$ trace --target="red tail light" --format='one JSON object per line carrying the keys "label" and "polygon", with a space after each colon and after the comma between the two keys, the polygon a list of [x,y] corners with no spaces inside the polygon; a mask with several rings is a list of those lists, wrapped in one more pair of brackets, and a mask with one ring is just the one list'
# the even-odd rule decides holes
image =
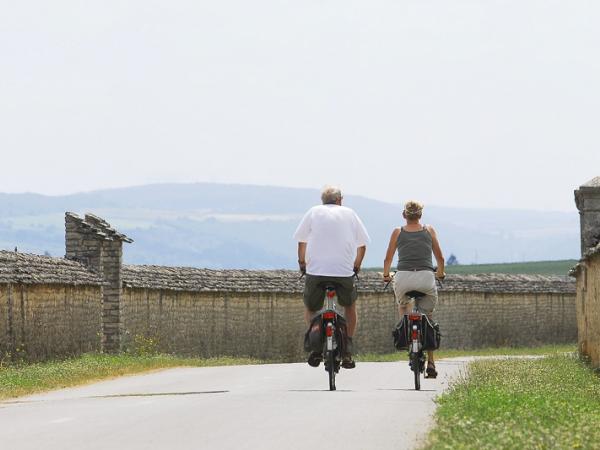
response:
{"label": "red tail light", "polygon": [[327,326],[326,329],[326,336],[329,337],[333,336],[333,327],[331,326]]}
{"label": "red tail light", "polygon": [[333,298],[336,294],[337,293],[333,290],[328,290],[326,294],[328,298]]}
{"label": "red tail light", "polygon": [[328,311],[323,313],[323,318],[326,319],[334,319],[335,317],[335,313],[332,311]]}
{"label": "red tail light", "polygon": [[419,314],[409,314],[408,316],[411,321],[417,321],[421,320],[421,315]]}

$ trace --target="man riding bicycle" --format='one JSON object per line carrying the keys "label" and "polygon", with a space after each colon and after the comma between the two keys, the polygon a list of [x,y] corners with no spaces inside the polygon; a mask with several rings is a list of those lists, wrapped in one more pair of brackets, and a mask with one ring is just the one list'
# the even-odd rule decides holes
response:
{"label": "man riding bicycle", "polygon": [[[366,246],[370,239],[362,222],[352,209],[342,206],[342,194],[339,188],[327,185],[321,193],[322,205],[313,206],[304,216],[293,237],[298,241],[298,262],[301,273],[306,274],[304,293],[305,319],[308,326],[312,318],[324,305],[325,285],[331,284],[335,286],[339,304],[344,307],[344,314],[347,322],[348,342],[346,354],[342,356],[342,368],[354,368],[355,364],[352,358],[352,340],[357,324],[356,302],[357,292],[354,282],[354,275],[359,272],[366,250]],[[308,364],[314,367],[318,366],[322,360],[322,353],[313,352],[309,355]]]}
{"label": "man riding bicycle", "polygon": [[[410,299],[406,297],[406,293],[413,291],[421,292],[426,295],[416,300],[417,309],[430,317],[436,306],[438,297],[435,278],[441,279],[445,277],[444,267],[445,267],[443,254],[434,228],[430,225],[421,225],[420,220],[422,215],[423,205],[415,201],[410,201],[405,204],[403,216],[406,221],[406,225],[393,230],[384,262],[383,280],[388,283],[391,279],[390,270],[394,254],[397,250],[398,256],[398,263],[393,286],[400,316],[403,317],[408,311],[410,304]],[[428,351],[427,375],[431,378],[438,377],[433,356],[433,351]],[[432,260],[432,251],[437,263],[437,271],[434,276]]]}

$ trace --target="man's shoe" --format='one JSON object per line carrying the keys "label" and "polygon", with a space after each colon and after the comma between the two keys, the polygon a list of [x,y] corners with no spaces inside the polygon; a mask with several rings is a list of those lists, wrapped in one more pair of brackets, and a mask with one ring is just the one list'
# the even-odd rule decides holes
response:
{"label": "man's shoe", "polygon": [[320,364],[322,360],[322,354],[318,352],[311,352],[308,358],[308,364],[312,367],[318,367]]}
{"label": "man's shoe", "polygon": [[355,362],[350,354],[348,354],[344,356],[342,360],[341,366],[346,369],[351,369],[355,368]]}

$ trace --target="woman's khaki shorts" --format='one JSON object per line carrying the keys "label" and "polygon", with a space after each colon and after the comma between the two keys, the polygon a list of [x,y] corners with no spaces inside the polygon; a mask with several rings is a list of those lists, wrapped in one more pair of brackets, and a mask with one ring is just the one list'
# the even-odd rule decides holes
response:
{"label": "woman's khaki shorts", "polygon": [[434,272],[427,270],[421,271],[397,271],[394,276],[394,281],[393,286],[397,304],[400,305],[407,305],[411,303],[411,299],[405,296],[406,293],[412,291],[418,291],[427,295],[416,300],[417,308],[421,312],[429,315],[434,311],[438,298]]}

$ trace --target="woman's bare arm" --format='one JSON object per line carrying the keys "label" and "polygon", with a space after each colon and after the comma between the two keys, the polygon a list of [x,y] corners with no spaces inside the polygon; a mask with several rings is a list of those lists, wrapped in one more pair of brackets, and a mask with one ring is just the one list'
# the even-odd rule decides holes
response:
{"label": "woman's bare arm", "polygon": [[438,240],[437,235],[434,229],[431,225],[426,226],[432,237],[432,250],[437,263],[437,268],[436,277],[441,279],[445,277],[445,262],[441,247]]}
{"label": "woman's bare arm", "polygon": [[385,281],[389,281],[390,277],[389,273],[395,252],[397,247],[397,243],[398,237],[401,231],[401,228],[396,228],[392,233],[390,239],[384,262],[383,276]]}

